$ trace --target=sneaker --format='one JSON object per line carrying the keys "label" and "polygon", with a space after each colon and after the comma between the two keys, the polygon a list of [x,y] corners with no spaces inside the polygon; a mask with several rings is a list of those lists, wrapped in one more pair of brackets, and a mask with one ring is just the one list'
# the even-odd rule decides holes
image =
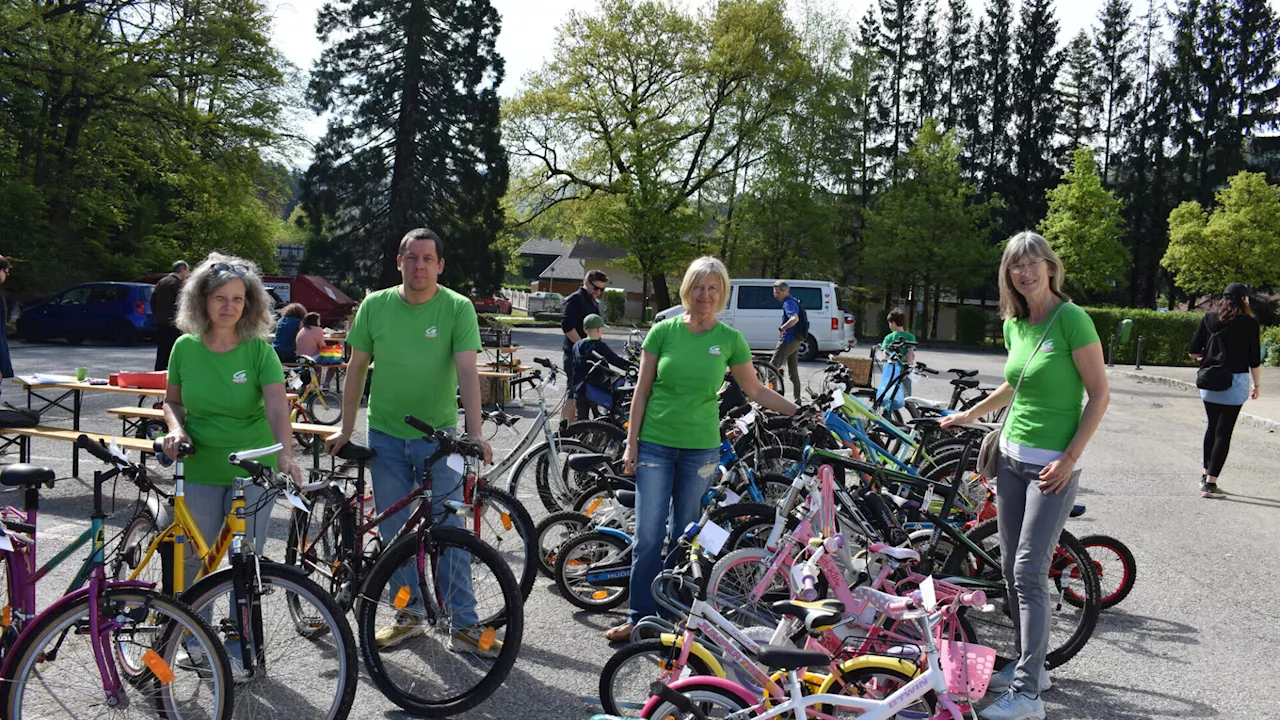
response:
{"label": "sneaker", "polygon": [[1038,698],[1030,698],[1015,691],[1009,690],[999,696],[995,702],[982,711],[978,716],[984,720],[1044,720],[1046,716],[1042,701]]}
{"label": "sneaker", "polygon": [[1223,496],[1216,483],[1210,483],[1206,481],[1201,483],[1200,491],[1203,498],[1219,498]]}
{"label": "sneaker", "polygon": [[419,619],[409,616],[398,616],[394,624],[381,628],[375,633],[375,642],[380,649],[391,648],[411,638],[424,634],[426,630],[425,624]]}
{"label": "sneaker", "polygon": [[481,657],[492,658],[497,657],[503,648],[503,644],[501,640],[496,639],[496,630],[492,628],[471,627],[453,632],[450,649],[455,652],[467,652]]}
{"label": "sneaker", "polygon": [[[1012,687],[1017,664],[1016,662],[1010,662],[1002,669],[992,674],[987,689],[987,693],[994,694],[1003,694]],[[1051,689],[1052,683],[1047,669],[1042,669],[1039,684],[1038,691],[1043,692]]]}

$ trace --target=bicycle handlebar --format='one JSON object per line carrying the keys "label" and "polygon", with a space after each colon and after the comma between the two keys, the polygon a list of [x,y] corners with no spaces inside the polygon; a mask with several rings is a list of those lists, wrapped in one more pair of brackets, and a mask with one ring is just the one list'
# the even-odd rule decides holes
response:
{"label": "bicycle handlebar", "polygon": [[[195,454],[194,446],[188,442],[179,443],[178,453],[180,458],[190,456]],[[157,454],[164,454],[163,443],[163,439],[157,439],[153,441],[153,451]]]}
{"label": "bicycle handlebar", "polygon": [[406,415],[404,419],[405,423],[422,433],[428,439],[437,441],[439,445],[437,455],[445,455],[455,453],[477,459],[483,459],[483,449],[479,444],[463,440],[458,440],[441,431],[437,430],[427,423],[411,415]]}
{"label": "bicycle handlebar", "polygon": [[277,443],[270,446],[260,448],[234,452],[228,455],[228,462],[234,465],[238,465],[243,461],[252,460],[281,452],[284,448],[281,443]]}
{"label": "bicycle handlebar", "polygon": [[99,441],[91,439],[86,434],[80,434],[76,440],[76,446],[85,450],[98,459],[107,464],[114,465],[122,465],[122,460],[114,455]]}

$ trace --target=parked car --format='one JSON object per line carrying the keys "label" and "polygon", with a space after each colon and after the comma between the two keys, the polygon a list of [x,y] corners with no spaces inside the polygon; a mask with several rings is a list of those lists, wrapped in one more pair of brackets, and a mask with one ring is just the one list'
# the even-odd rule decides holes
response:
{"label": "parked car", "polygon": [[64,338],[68,343],[77,344],[87,339],[108,339],[119,345],[133,345],[141,339],[153,335],[155,328],[150,302],[154,286],[144,283],[98,282],[77,285],[62,291],[44,301],[26,308],[16,323],[17,335],[30,343],[55,338]]}
{"label": "parked car", "polygon": [[[809,322],[809,335],[801,340],[799,356],[802,360],[815,360],[820,353],[840,353],[854,345],[853,316],[839,307],[835,283],[827,281],[799,280],[786,280],[794,297],[804,306]],[[722,322],[742,332],[753,352],[769,352],[775,348],[778,340],[778,327],[781,323],[781,305],[773,296],[773,279],[735,279],[731,281],[730,295],[725,310],[718,315]],[[659,321],[684,313],[683,306],[678,305],[657,313],[654,321]]]}
{"label": "parked car", "polygon": [[558,319],[562,316],[565,299],[559,292],[530,292],[528,299],[527,314],[536,319]]}
{"label": "parked car", "polygon": [[512,305],[510,300],[500,291],[488,296],[481,296],[471,295],[471,301],[477,313],[487,313],[505,315],[510,315]]}

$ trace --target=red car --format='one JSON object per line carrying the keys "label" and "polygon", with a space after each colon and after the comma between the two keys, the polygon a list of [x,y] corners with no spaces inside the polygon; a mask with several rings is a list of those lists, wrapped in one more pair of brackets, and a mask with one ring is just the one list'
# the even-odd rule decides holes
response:
{"label": "red car", "polygon": [[509,315],[511,312],[511,302],[500,292],[495,292],[492,296],[479,297],[474,295],[470,298],[477,313],[484,313],[504,315]]}

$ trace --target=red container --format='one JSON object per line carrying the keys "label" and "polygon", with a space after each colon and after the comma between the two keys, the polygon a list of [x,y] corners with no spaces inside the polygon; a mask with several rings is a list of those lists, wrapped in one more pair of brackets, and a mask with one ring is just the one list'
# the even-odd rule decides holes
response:
{"label": "red container", "polygon": [[165,389],[167,385],[167,371],[137,372],[127,372],[123,371],[118,374],[117,384],[122,387],[135,387],[141,389]]}
{"label": "red container", "polygon": [[111,386],[118,386],[118,382],[119,374],[115,373],[116,374],[110,374],[108,380],[108,384]]}

